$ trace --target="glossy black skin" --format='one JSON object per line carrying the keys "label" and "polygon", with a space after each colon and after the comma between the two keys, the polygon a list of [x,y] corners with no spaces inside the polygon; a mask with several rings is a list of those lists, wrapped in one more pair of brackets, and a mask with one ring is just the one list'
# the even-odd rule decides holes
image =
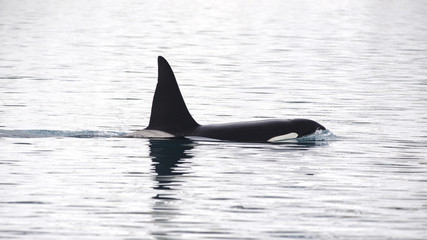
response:
{"label": "glossy black skin", "polygon": [[265,142],[274,137],[291,133],[297,133],[299,138],[313,133],[319,130],[326,130],[323,126],[313,120],[303,119],[279,120],[273,120],[253,121],[233,123],[219,124],[201,125],[196,122],[188,111],[180,91],[171,67],[163,57],[159,56],[158,61],[159,70],[158,75],[158,81],[153,101],[150,122],[146,130],[157,130],[169,133],[176,137],[197,136],[222,140],[248,142]]}
{"label": "glossy black skin", "polygon": [[297,133],[299,137],[308,135],[320,130],[326,130],[323,126],[314,121],[307,119],[294,119],[290,120],[273,120],[253,121],[232,123],[203,125],[196,128],[192,135],[222,140],[245,142],[266,142],[274,137],[291,133]]}

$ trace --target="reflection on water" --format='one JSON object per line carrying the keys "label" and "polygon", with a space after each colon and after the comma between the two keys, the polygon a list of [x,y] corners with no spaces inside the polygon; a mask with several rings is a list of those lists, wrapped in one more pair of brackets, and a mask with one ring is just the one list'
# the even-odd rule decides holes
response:
{"label": "reflection on water", "polygon": [[[193,141],[182,138],[184,139],[149,140],[150,156],[152,159],[152,165],[156,174],[155,181],[157,181],[157,185],[153,189],[162,190],[174,190],[183,182],[178,177],[190,172],[187,160],[193,157],[189,152],[189,150],[193,149]],[[157,194],[156,198],[165,198],[166,196],[173,195],[169,192],[164,192],[162,191]]]}
{"label": "reflection on water", "polygon": [[150,156],[152,160],[152,164],[155,174],[154,179],[156,183],[153,189],[156,190],[156,196],[152,197],[155,201],[152,208],[152,222],[155,228],[151,231],[151,235],[157,239],[176,239],[176,235],[165,229],[169,229],[174,223],[177,224],[183,225],[182,221],[178,223],[176,219],[184,215],[179,203],[173,203],[170,201],[180,200],[173,191],[178,191],[185,180],[182,179],[183,175],[191,173],[188,164],[189,164],[188,160],[194,157],[189,152],[193,147],[193,141],[184,138],[180,139],[161,139],[157,140],[151,139],[149,141]]}

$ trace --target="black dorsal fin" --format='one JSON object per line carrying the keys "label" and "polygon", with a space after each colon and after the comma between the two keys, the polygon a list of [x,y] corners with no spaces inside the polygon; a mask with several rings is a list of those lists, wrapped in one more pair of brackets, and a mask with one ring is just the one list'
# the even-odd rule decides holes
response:
{"label": "black dorsal fin", "polygon": [[167,132],[176,136],[181,136],[191,134],[199,125],[193,118],[189,112],[184,101],[172,70],[169,64],[163,57],[159,56],[158,59],[158,81],[153,100],[150,121],[147,129],[154,130],[159,130]]}

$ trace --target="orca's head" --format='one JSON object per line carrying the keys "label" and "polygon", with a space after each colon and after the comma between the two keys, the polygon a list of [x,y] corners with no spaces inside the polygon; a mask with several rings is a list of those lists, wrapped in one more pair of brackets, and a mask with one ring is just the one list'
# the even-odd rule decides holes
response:
{"label": "orca's head", "polygon": [[309,135],[321,130],[326,130],[326,128],[320,124],[312,120],[308,119],[292,119],[289,124],[291,124],[294,131],[294,132],[298,134],[298,137]]}

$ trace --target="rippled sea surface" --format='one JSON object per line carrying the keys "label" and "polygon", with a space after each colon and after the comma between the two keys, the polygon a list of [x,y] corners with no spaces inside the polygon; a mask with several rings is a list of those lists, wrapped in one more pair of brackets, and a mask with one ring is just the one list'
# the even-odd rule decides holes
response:
{"label": "rippled sea surface", "polygon": [[[199,1],[195,0],[175,1],[84,1],[0,0],[0,238],[11,239],[388,239],[427,239],[427,2],[422,0],[404,1],[363,0],[359,1]],[[157,59],[160,54],[168,59],[174,70],[188,107],[196,120],[201,124],[277,118],[310,118],[324,125],[333,135],[313,142],[280,144],[260,144],[197,140],[156,140],[123,138],[119,136],[147,126],[157,77]]]}

